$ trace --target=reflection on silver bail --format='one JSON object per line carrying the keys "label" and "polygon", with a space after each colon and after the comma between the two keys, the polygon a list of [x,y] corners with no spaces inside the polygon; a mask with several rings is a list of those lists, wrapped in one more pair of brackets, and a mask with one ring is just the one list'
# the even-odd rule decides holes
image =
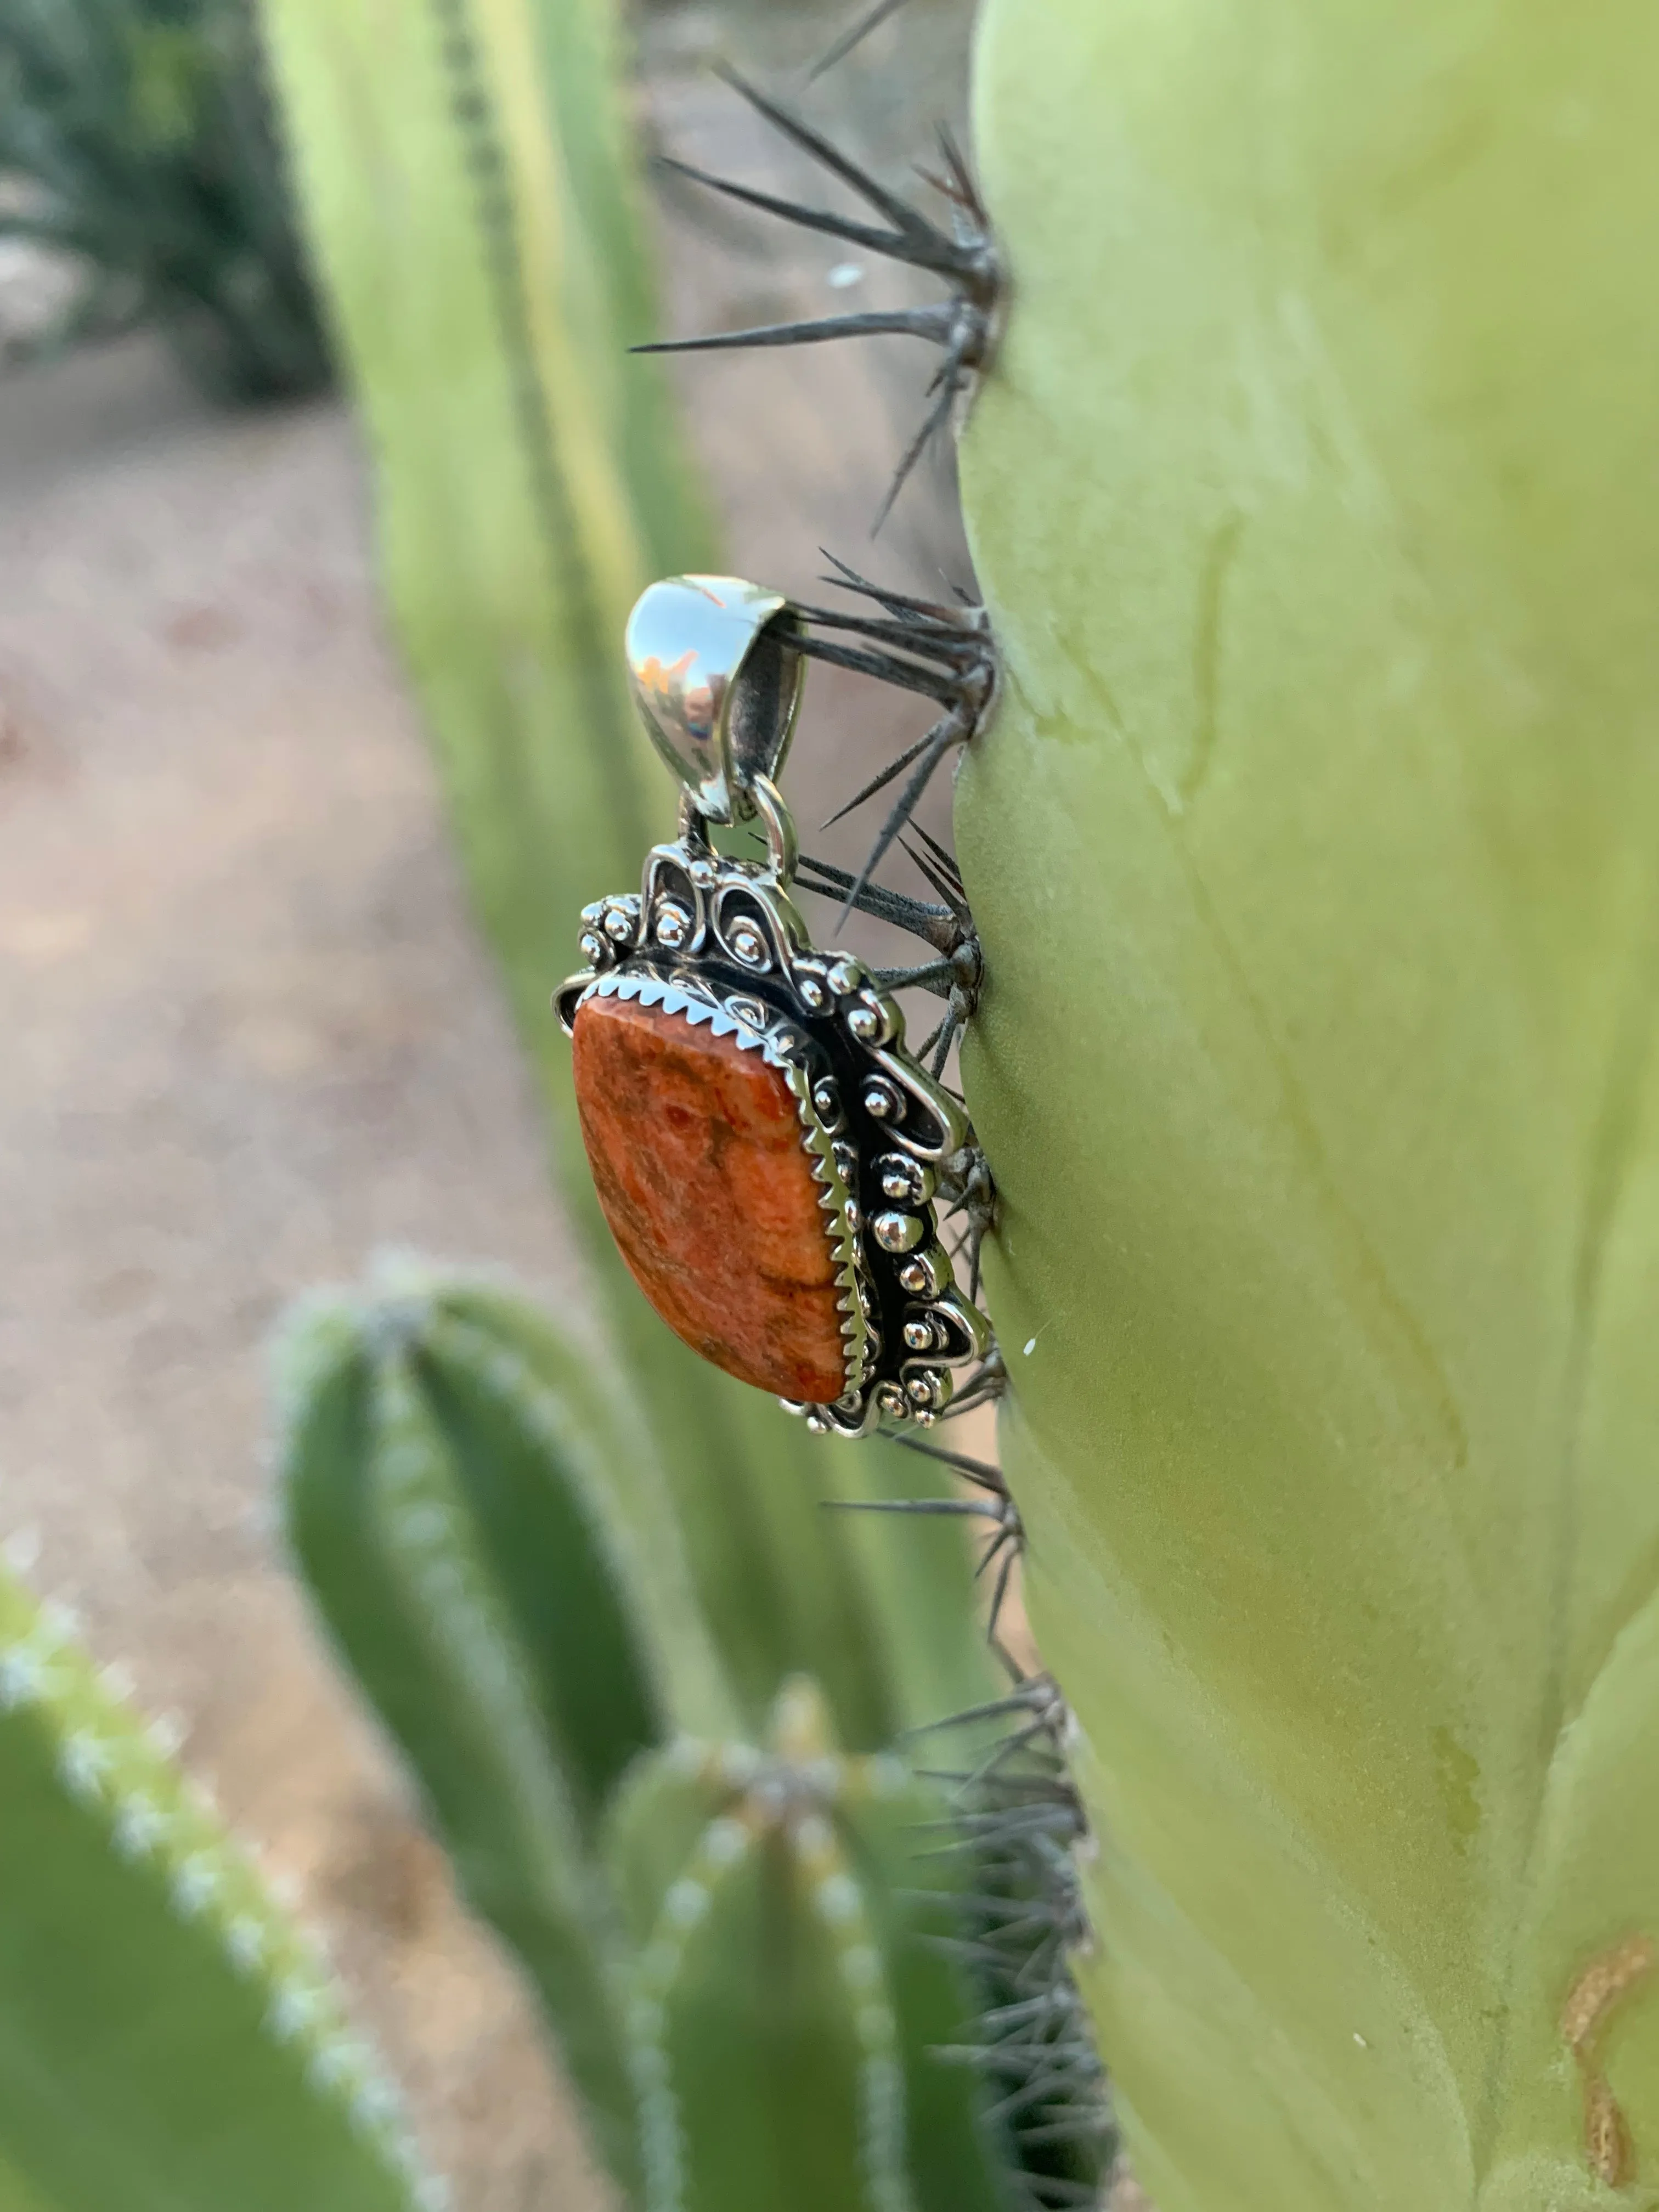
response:
{"label": "reflection on silver bail", "polygon": [[653,583],[640,597],[627,623],[625,650],[631,685],[651,738],[706,820],[723,824],[753,817],[755,783],[775,776],[787,755],[799,705],[806,659],[790,645],[799,624],[785,597],[737,578],[692,574]]}

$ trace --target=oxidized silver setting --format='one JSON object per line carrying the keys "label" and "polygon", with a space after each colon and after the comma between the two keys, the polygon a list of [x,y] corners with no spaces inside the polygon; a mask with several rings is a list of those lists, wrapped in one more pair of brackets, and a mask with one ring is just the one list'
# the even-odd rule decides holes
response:
{"label": "oxidized silver setting", "polygon": [[[845,1389],[832,1404],[789,1406],[819,1432],[858,1437],[886,1423],[930,1425],[952,1401],[954,1366],[984,1364],[994,1352],[989,1322],[959,1287],[940,1233],[935,1195],[958,1201],[983,1165],[963,1107],[906,1048],[902,1008],[859,957],[817,949],[790,891],[799,857],[793,822],[772,779],[793,735],[805,672],[798,617],[785,599],[738,579],[690,576],[651,586],[627,627],[630,678],[648,733],[682,783],[680,838],[647,854],[640,892],[612,895],[583,908],[580,949],[587,966],[558,987],[553,1003],[567,1034],[589,997],[630,998],[731,1036],[782,1073],[795,1103],[837,1272]],[[706,825],[759,816],[767,833],[766,860],[730,859],[713,848]]]}
{"label": "oxidized silver setting", "polygon": [[883,1422],[929,1425],[951,1402],[954,1365],[982,1360],[990,1348],[989,1324],[957,1287],[933,1200],[941,1181],[960,1176],[973,1133],[961,1104],[905,1050],[903,1011],[856,957],[817,950],[775,855],[763,864],[726,859],[710,848],[689,807],[686,834],[648,854],[641,892],[612,896],[583,909],[580,951],[589,965],[561,985],[553,1002],[567,1033],[588,996],[630,997],[732,1036],[782,1072],[794,1097],[841,1279],[845,1392],[830,1406],[791,1406],[820,1432],[861,1437]]}

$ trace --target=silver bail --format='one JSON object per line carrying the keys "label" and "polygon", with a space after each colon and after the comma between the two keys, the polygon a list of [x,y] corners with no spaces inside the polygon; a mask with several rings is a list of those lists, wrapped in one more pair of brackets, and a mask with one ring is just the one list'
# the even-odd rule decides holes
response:
{"label": "silver bail", "polygon": [[789,641],[799,627],[784,596],[737,578],[691,574],[654,582],[641,594],[627,621],[625,647],[630,683],[648,733],[704,819],[722,824],[754,816],[753,786],[776,775],[787,754],[799,707],[807,660]]}

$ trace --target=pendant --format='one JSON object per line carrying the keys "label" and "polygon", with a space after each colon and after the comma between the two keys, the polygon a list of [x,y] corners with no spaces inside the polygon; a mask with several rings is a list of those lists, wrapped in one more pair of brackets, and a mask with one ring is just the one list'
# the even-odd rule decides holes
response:
{"label": "pendant", "polygon": [[[681,1339],[730,1375],[774,1394],[821,1432],[860,1437],[884,1422],[930,1425],[953,1399],[952,1367],[984,1361],[992,1350],[988,1322],[960,1289],[939,1235],[939,1206],[957,1200],[982,1166],[963,1105],[906,1050],[902,1009],[858,957],[817,948],[790,891],[799,859],[795,829],[776,784],[798,716],[805,671],[799,622],[784,598],[736,579],[694,575],[652,585],[630,615],[625,647],[634,692],[655,746],[682,785],[679,837],[647,854],[641,891],[611,896],[583,909],[580,951],[588,965],[558,988],[554,1006],[572,1041],[579,1118],[601,1207],[627,1266],[656,1310]],[[711,844],[709,825],[757,821],[765,833],[765,860],[728,859]]]}

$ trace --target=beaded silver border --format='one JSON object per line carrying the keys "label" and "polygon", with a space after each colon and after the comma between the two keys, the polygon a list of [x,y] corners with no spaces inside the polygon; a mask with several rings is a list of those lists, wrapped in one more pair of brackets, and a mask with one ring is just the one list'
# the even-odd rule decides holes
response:
{"label": "beaded silver border", "polygon": [[[568,1034],[581,1002],[593,994],[635,999],[736,1037],[741,1048],[758,1050],[784,1074],[797,1104],[841,1283],[845,1391],[830,1406],[787,1404],[821,1433],[861,1437],[885,1420],[929,1425],[951,1402],[951,1365],[983,1358],[991,1341],[987,1320],[961,1292],[939,1237],[933,1197],[939,1170],[973,1143],[964,1109],[905,1049],[903,1011],[856,957],[815,949],[805,921],[773,868],[723,858],[692,837],[651,849],[639,893],[616,894],[583,908],[580,948],[589,965],[558,987],[553,1003]],[[763,997],[717,987],[706,972],[712,960],[787,992],[802,1023],[833,1020],[865,1074],[861,1108],[872,1120],[890,1120],[888,1150],[875,1163],[888,1203],[867,1222],[857,1199],[858,1151],[845,1136],[846,1109],[831,1085],[811,1086],[808,1036]],[[884,1353],[876,1322],[872,1243],[891,1267],[907,1302],[896,1372],[874,1379]],[[938,1133],[937,1140],[906,1123],[912,1102]]]}

